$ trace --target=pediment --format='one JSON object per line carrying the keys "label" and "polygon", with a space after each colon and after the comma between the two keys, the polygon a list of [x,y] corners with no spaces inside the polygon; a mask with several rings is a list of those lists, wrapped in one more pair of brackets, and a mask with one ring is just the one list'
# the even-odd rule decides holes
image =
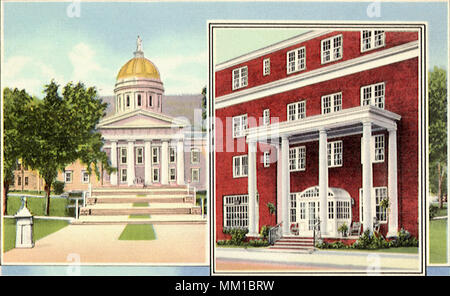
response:
{"label": "pediment", "polygon": [[99,122],[98,128],[146,128],[183,127],[188,125],[188,123],[177,118],[172,117],[162,114],[145,110],[136,110],[124,113],[120,113],[104,119]]}

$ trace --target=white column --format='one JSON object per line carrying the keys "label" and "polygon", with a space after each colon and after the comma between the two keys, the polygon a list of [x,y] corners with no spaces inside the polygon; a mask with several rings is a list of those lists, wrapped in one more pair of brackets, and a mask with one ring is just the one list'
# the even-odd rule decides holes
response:
{"label": "white column", "polygon": [[362,174],[363,203],[363,229],[364,231],[368,230],[373,233],[373,224],[372,201],[372,179],[373,181],[372,173],[371,150],[371,122],[363,122],[363,146],[362,157],[363,161],[362,168],[363,169]]}
{"label": "white column", "polygon": [[248,145],[248,211],[249,227],[249,231],[248,236],[258,236],[258,221],[256,221],[256,214],[257,182],[256,159],[256,142],[249,142]]}
{"label": "white column", "polygon": [[127,180],[128,186],[130,186],[134,185],[135,175],[135,168],[134,163],[135,165],[134,152],[134,141],[130,140],[129,142],[128,140],[127,155]]}
{"label": "white column", "polygon": [[387,236],[389,237],[393,236],[397,236],[398,228],[398,203],[397,180],[397,134],[395,129],[391,129],[393,130],[389,130],[388,165],[388,185],[389,209],[388,233]]}
{"label": "white column", "polygon": [[166,185],[168,184],[168,142],[169,141],[165,140],[162,142],[161,151],[161,184]]}
{"label": "white column", "polygon": [[281,191],[283,179],[282,178],[282,160],[281,145],[278,145],[277,148],[277,197],[276,201],[277,219],[277,224],[281,223],[283,221],[282,208],[282,191]]}
{"label": "white column", "polygon": [[281,167],[282,165],[281,172],[281,184],[282,206],[282,231],[283,235],[290,235],[289,214],[289,207],[290,185],[289,158],[289,141],[287,137],[283,136],[281,140]]}
{"label": "white column", "polygon": [[319,132],[319,182],[318,180],[319,190],[320,212],[319,211],[320,225],[320,230],[321,234],[327,234],[327,213],[328,205],[327,201],[328,191],[328,159],[327,155],[328,151],[327,144],[327,133],[325,129],[321,129]]}
{"label": "white column", "polygon": [[[117,161],[117,141],[111,141],[111,149],[110,154],[111,166],[117,168],[118,170]],[[117,172],[112,172],[110,176],[110,184],[113,185],[117,185]]]}
{"label": "white column", "polygon": [[178,185],[182,185],[185,184],[184,179],[184,144],[183,140],[181,140],[177,142],[177,154],[176,158],[177,162],[177,172],[176,170],[177,178],[177,183]]}
{"label": "white column", "polygon": [[145,180],[144,181],[146,185],[150,185],[151,183],[152,178],[151,177],[151,158],[152,160],[151,153],[151,141],[145,141],[144,146],[144,161],[145,173],[144,171],[145,178],[144,176]]}

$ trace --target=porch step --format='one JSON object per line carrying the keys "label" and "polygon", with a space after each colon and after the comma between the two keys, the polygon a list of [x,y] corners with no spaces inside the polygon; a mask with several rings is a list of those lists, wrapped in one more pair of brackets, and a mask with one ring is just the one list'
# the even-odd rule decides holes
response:
{"label": "porch step", "polygon": [[115,204],[120,203],[118,204],[129,203],[141,203],[145,202],[150,203],[194,203],[194,197],[185,195],[176,197],[172,196],[163,196],[159,197],[155,196],[149,196],[143,197],[126,195],[128,196],[112,196],[108,195],[103,197],[101,196],[95,197],[91,197],[86,200],[87,204]]}
{"label": "porch step", "polygon": [[314,249],[314,239],[311,237],[282,237],[274,243],[275,244],[269,248],[272,249],[279,249],[298,250],[309,250]]}
{"label": "porch step", "polygon": [[144,214],[155,215],[171,215],[192,214],[196,214],[199,212],[194,208],[180,207],[178,208],[109,208],[103,209],[105,208],[82,208],[80,215],[98,215],[105,216],[126,215],[140,215]]}

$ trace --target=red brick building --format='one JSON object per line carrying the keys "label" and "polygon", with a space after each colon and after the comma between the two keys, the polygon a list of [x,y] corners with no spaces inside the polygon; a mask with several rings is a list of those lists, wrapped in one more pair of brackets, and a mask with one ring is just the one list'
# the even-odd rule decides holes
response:
{"label": "red brick building", "polygon": [[[402,227],[417,237],[419,229],[419,67],[420,44],[418,31],[355,30],[349,31],[315,30],[249,53],[215,66],[214,96],[216,121],[215,130],[215,206],[216,240],[230,238],[222,232],[225,227],[248,227],[250,237],[257,237],[263,225],[280,225],[283,236],[310,236],[315,225],[319,224],[322,237],[339,237],[338,227],[344,223],[349,226],[360,222],[363,230],[372,230],[378,226],[384,235],[395,236]],[[383,199],[390,201],[387,209],[382,206]]]}

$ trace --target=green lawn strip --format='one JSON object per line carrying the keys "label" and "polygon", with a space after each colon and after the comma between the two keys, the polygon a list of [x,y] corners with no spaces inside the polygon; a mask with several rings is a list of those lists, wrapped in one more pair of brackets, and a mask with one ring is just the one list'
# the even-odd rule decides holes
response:
{"label": "green lawn strip", "polygon": [[152,224],[128,224],[123,231],[119,237],[119,240],[154,240],[156,239],[156,235]]}
{"label": "green lawn strip", "polygon": [[429,223],[429,249],[430,263],[435,264],[447,263],[447,220],[430,220]]}
{"label": "green lawn strip", "polygon": [[[52,220],[34,219],[33,232],[33,239],[35,242],[40,239],[61,229],[69,225],[69,221],[59,220]],[[5,238],[4,245],[4,251],[7,252],[15,247],[16,231],[16,220],[14,219],[4,218],[4,230],[5,228],[4,237]]]}
{"label": "green lawn strip", "polygon": [[324,251],[338,251],[357,252],[366,252],[381,253],[385,253],[414,254],[418,254],[418,248],[416,247],[397,247],[399,248],[395,248],[375,249],[319,249],[317,250]]}
{"label": "green lawn strip", "polygon": [[[128,216],[130,217],[128,218],[133,219],[149,219],[150,217],[150,215],[148,214],[133,214]],[[149,203],[147,202],[135,202],[137,203],[133,203],[133,207],[148,207],[149,205]]]}
{"label": "green lawn strip", "polygon": [[[69,210],[65,207],[69,204],[68,199],[64,198],[50,198],[50,216],[65,217],[70,216]],[[29,197],[27,200],[27,207],[31,213],[35,216],[45,216],[46,198],[33,197]],[[12,215],[16,214],[22,204],[21,197],[15,196],[8,196],[7,213],[8,215]]]}

